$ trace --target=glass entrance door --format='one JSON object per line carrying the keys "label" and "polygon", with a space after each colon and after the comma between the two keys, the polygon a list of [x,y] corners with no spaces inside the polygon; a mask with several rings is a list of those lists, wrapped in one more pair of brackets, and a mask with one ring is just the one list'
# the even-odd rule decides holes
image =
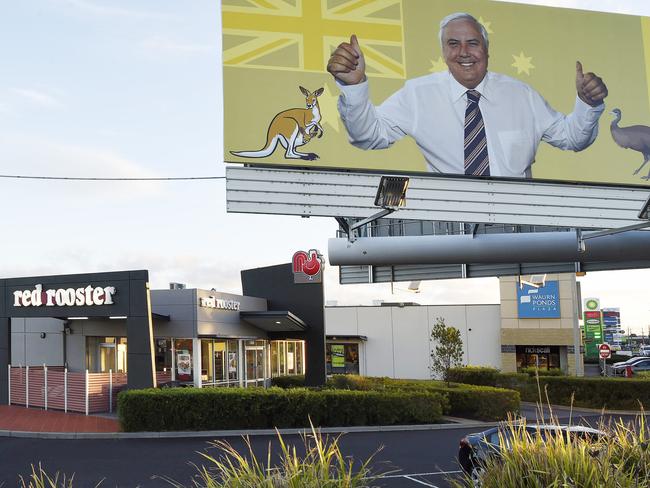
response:
{"label": "glass entrance door", "polygon": [[[264,348],[263,341],[247,341],[245,352],[246,368],[246,386],[263,386],[265,377],[264,358]],[[250,343],[254,343],[254,345],[249,345]]]}

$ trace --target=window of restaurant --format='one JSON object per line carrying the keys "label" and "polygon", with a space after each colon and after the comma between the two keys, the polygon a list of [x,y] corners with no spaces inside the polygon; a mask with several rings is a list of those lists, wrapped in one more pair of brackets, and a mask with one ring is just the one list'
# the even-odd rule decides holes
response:
{"label": "window of restaurant", "polygon": [[326,348],[326,370],[328,375],[335,374],[359,374],[359,343],[327,343]]}
{"label": "window of restaurant", "polygon": [[194,378],[193,371],[193,339],[175,339],[174,342],[175,356],[176,380],[183,382],[192,382]]}
{"label": "window of restaurant", "polygon": [[165,371],[166,372],[171,370],[172,366],[172,356],[171,339],[167,338],[155,338],[154,359],[156,371],[161,372]]}
{"label": "window of restaurant", "polygon": [[541,370],[558,369],[561,367],[559,346],[516,346],[516,356],[517,370],[519,371],[523,368],[532,367],[536,367]]}
{"label": "window of restaurant", "polygon": [[88,336],[86,339],[86,367],[89,372],[98,373],[107,373],[110,371],[120,373],[127,373],[127,337],[98,337]]}
{"label": "window of restaurant", "polygon": [[304,349],[305,345],[304,341],[272,341],[270,344],[271,377],[289,375],[304,374],[305,370],[304,359]]}
{"label": "window of restaurant", "polygon": [[238,386],[239,382],[238,374],[239,340],[211,339],[201,339],[201,357],[202,369],[201,374],[202,384],[206,385],[225,386]]}

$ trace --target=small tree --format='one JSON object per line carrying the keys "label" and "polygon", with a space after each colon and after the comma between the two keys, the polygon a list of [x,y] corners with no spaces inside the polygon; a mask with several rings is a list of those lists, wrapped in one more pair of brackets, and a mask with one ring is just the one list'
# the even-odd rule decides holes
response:
{"label": "small tree", "polygon": [[431,355],[432,362],[430,367],[433,377],[437,374],[441,375],[449,387],[449,370],[453,367],[461,366],[463,351],[463,343],[458,329],[446,325],[443,317],[437,317],[431,333],[431,341],[433,344]]}

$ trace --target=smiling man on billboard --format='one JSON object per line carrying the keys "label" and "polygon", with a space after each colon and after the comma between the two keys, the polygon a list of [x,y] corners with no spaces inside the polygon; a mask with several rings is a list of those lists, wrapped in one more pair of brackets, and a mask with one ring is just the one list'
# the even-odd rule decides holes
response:
{"label": "smiling man on billboard", "polygon": [[584,73],[580,61],[576,62],[576,100],[573,112],[568,115],[557,112],[529,85],[504,75],[488,71],[489,45],[487,30],[469,13],[457,13],[445,17],[440,23],[440,41],[448,71],[436,73],[411,80],[379,106],[375,107],[370,103],[364,56],[356,36],[352,35],[349,42],[341,43],[329,59],[327,70],[334,76],[341,91],[338,108],[352,144],[363,149],[385,149],[406,135],[412,136],[425,158],[429,171],[484,176],[529,177],[539,142],[544,141],[563,150],[581,151],[593,143],[597,135],[599,118],[603,111],[607,88],[601,78],[592,73]]}

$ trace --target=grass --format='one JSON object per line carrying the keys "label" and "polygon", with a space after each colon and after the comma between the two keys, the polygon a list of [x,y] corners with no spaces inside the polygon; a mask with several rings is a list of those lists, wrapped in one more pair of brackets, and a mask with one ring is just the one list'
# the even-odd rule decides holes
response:
{"label": "grass", "polygon": [[[560,435],[544,436],[539,431],[527,432],[525,420],[512,417],[502,424],[499,434],[499,445],[494,456],[489,457],[483,466],[480,487],[485,488],[602,488],[650,488],[650,456],[648,428],[643,410],[633,421],[627,423],[620,419],[612,423],[599,422],[598,429],[604,434],[592,439],[574,435]],[[553,415],[552,407],[547,402],[551,420],[542,420],[537,423],[560,425],[559,419]],[[461,481],[449,480],[454,488],[473,486],[468,478]],[[538,418],[544,419],[540,401],[538,405]]]}
{"label": "grass", "polygon": [[[312,425],[311,432],[302,436],[305,454],[301,456],[297,447],[286,443],[278,431],[277,435],[280,446],[280,460],[276,465],[272,464],[272,453],[270,443],[265,460],[259,459],[254,452],[249,437],[244,437],[247,453],[241,453],[226,441],[216,441],[209,443],[221,453],[217,456],[200,453],[207,463],[203,465],[196,465],[197,475],[190,486],[199,488],[371,488],[376,480],[382,478],[383,474],[373,474],[370,468],[374,455],[362,462],[358,463],[342,454],[339,443],[340,437],[324,437]],[[184,485],[170,479],[162,478],[176,488],[184,488]]]}

